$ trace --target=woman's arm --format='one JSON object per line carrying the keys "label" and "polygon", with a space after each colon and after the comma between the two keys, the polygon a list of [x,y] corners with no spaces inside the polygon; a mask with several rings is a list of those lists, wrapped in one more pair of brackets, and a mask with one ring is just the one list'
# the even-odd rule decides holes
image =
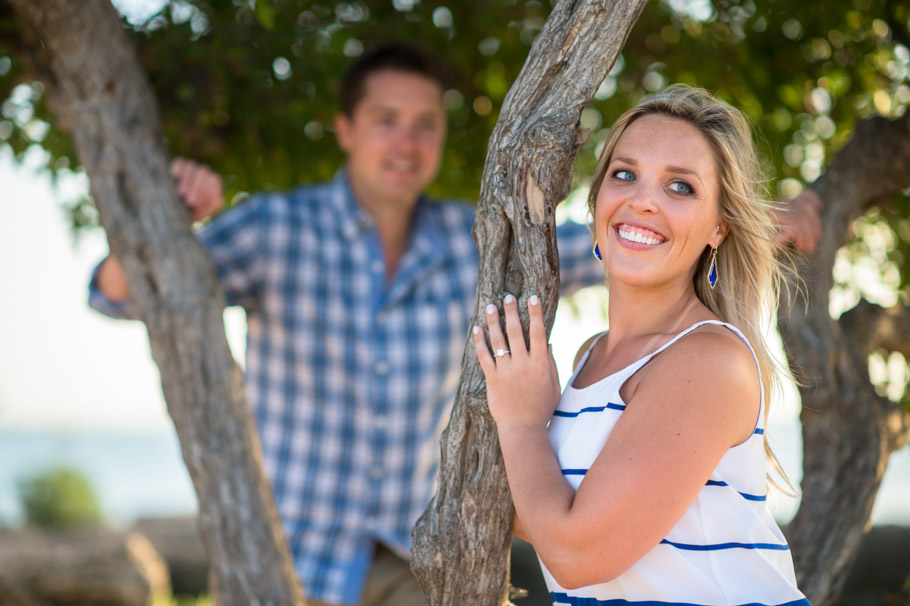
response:
{"label": "woman's arm", "polygon": [[[607,581],[621,574],[664,538],[698,494],[725,451],[750,436],[759,412],[759,392],[757,371],[750,352],[737,337],[723,329],[698,331],[674,344],[640,371],[644,373],[619,422],[576,493],[562,475],[545,427],[558,401],[544,363],[553,364],[547,350],[540,305],[528,305],[531,319],[530,348],[515,347],[510,355],[494,359],[480,335],[475,334],[475,345],[487,379],[488,401],[497,426],[513,500],[525,534],[558,582],[567,589]],[[509,342],[523,344],[515,301],[504,304]],[[488,316],[492,349],[506,348],[495,311]]]}

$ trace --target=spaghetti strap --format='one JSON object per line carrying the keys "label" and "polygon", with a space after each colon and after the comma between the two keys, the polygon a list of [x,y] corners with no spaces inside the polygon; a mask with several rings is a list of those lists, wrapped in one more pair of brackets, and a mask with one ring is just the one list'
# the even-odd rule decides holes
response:
{"label": "spaghetti strap", "polygon": [[764,412],[764,388],[761,378],[761,371],[757,356],[752,346],[739,329],[728,323],[718,320],[704,320],[695,323],[678,333],[666,343],[651,353],[645,355],[621,369],[583,388],[575,388],[575,380],[580,371],[584,366],[594,346],[608,331],[600,333],[592,342],[579,361],[566,385],[566,389],[577,390],[591,389],[607,380],[620,376],[624,376],[623,382],[653,359],[653,357],[659,354],[688,334],[700,327],[706,325],[713,325],[725,327],[740,339],[749,350],[756,365],[759,377],[760,401],[759,416],[755,426],[761,428]]}
{"label": "spaghetti strap", "polygon": [[598,343],[601,338],[607,334],[607,331],[603,331],[597,335],[591,342],[574,368],[572,376],[569,381],[569,384],[571,384],[577,373],[584,365],[593,350],[594,346]]}

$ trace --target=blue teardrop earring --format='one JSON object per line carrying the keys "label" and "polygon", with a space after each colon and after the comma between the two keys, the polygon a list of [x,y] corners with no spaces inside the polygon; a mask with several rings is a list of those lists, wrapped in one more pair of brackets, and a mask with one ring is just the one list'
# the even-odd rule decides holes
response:
{"label": "blue teardrop earring", "polygon": [[603,259],[598,246],[596,242],[595,243],[592,252],[598,261],[602,263]]}
{"label": "blue teardrop earring", "polygon": [[716,264],[717,248],[712,248],[711,259],[708,270],[707,276],[710,288],[713,290],[715,287],[718,280],[718,276]]}

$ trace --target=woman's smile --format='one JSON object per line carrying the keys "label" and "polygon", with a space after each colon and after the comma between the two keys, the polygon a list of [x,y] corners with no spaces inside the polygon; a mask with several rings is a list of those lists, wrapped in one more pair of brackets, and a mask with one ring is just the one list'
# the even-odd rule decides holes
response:
{"label": "woman's smile", "polygon": [[621,243],[626,244],[641,244],[647,247],[653,247],[661,244],[666,241],[666,238],[660,234],[647,228],[637,226],[627,223],[621,223],[614,227]]}

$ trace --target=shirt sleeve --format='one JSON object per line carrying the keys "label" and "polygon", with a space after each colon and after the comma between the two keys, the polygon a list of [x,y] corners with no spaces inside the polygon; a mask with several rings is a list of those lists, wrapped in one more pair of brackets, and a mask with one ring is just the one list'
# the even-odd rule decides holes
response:
{"label": "shirt sleeve", "polygon": [[266,220],[265,211],[268,198],[264,196],[254,196],[216,216],[209,224],[198,233],[198,237],[213,259],[224,294],[228,305],[239,305],[250,311],[254,308],[264,276],[262,269],[265,253],[264,246],[265,242],[264,233]]}
{"label": "shirt sleeve", "polygon": [[592,254],[593,242],[591,233],[586,225],[571,221],[567,221],[557,226],[557,244],[560,267],[560,296],[568,296],[580,288],[605,284],[605,279],[603,267]]}
{"label": "shirt sleeve", "polygon": [[97,275],[103,260],[95,266],[92,272],[89,287],[89,294],[88,303],[91,308],[107,316],[117,319],[137,319],[138,315],[130,300],[120,301],[115,301],[107,297],[97,285]]}
{"label": "shirt sleeve", "polygon": [[[228,305],[241,305],[248,309],[253,308],[262,278],[261,263],[263,256],[263,199],[254,197],[221,213],[196,235],[214,260],[220,283]],[[97,286],[97,276],[100,262],[93,271],[89,286],[89,306],[107,316],[119,319],[138,319],[138,314],[132,301],[112,301]]]}

